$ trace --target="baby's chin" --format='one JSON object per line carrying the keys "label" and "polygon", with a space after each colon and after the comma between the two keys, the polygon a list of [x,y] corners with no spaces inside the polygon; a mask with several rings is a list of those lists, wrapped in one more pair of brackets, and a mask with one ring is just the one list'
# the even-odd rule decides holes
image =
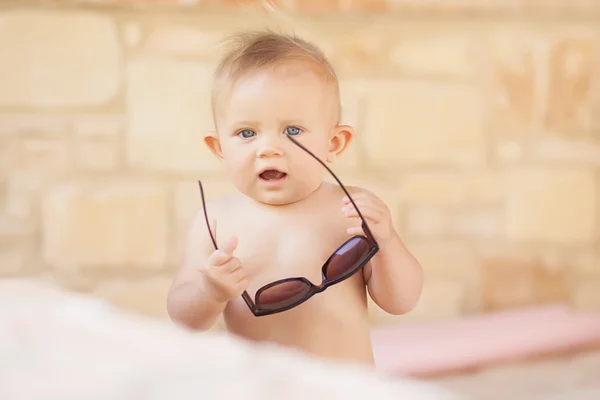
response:
{"label": "baby's chin", "polygon": [[300,194],[295,194],[271,193],[264,194],[263,192],[259,194],[254,194],[249,196],[255,201],[266,205],[275,206],[283,206],[293,204],[305,199],[309,197],[310,193]]}
{"label": "baby's chin", "polygon": [[275,206],[281,206],[290,205],[301,201],[311,196],[318,188],[318,186],[314,188],[289,188],[279,191],[251,190],[242,192],[253,201],[266,205]]}

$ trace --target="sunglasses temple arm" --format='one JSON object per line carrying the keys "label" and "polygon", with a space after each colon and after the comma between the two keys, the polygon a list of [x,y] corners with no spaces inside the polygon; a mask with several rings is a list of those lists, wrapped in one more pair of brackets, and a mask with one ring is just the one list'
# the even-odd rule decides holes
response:
{"label": "sunglasses temple arm", "polygon": [[242,293],[242,297],[243,299],[246,303],[249,308],[254,312],[257,310],[256,305],[247,291],[245,291]]}
{"label": "sunglasses temple arm", "polygon": [[[215,238],[211,229],[210,230],[210,225],[207,213],[204,193],[202,184],[199,179],[198,183],[201,195],[202,204],[207,227],[209,233],[215,249],[219,249],[218,248]],[[247,291],[242,292],[242,297],[250,309],[254,312],[256,311],[256,305]]]}
{"label": "sunglasses temple arm", "polygon": [[216,251],[218,248],[215,238],[211,229],[207,213],[205,198],[204,194],[203,187],[200,180],[198,180],[198,183],[200,191],[203,209],[204,214],[207,228],[212,241],[215,248]]}
{"label": "sunglasses temple arm", "polygon": [[344,192],[350,201],[353,205],[359,216],[362,222],[362,227],[365,234],[369,239],[376,243],[374,237],[363,216],[354,201],[345,187],[339,179],[327,165],[305,147],[298,142],[289,135],[285,135],[294,143],[301,148],[310,155],[322,165],[331,175],[336,181]]}

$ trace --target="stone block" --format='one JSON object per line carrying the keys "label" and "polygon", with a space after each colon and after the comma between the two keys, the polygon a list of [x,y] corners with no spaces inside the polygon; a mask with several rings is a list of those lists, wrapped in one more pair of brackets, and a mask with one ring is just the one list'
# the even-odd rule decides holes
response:
{"label": "stone block", "polygon": [[[377,24],[370,24],[365,21],[358,21],[352,25],[340,23],[328,32],[323,32],[323,38],[334,36],[333,47],[326,38],[324,41],[326,48],[330,49],[329,57],[335,68],[337,73],[342,79],[357,78],[377,79],[383,76],[392,76],[396,74],[397,68],[390,60],[389,54],[397,36],[396,29],[392,23],[381,21]],[[320,38],[316,43],[321,43]]]}
{"label": "stone block", "polygon": [[62,181],[63,177],[54,171],[47,172],[39,170],[20,170],[16,169],[9,172],[5,182],[6,188],[6,197],[2,200],[4,204],[6,213],[9,217],[14,218],[21,224],[28,229],[39,229],[39,210],[40,200],[45,192],[51,189]]}
{"label": "stone block", "polygon": [[544,264],[539,257],[512,257],[510,255],[484,258],[482,262],[482,290],[484,311],[491,311],[557,302],[567,301],[569,297],[569,290],[567,276],[567,270],[564,266],[554,267]]}
{"label": "stone block", "polygon": [[168,315],[166,309],[166,300],[172,282],[172,278],[168,276],[162,277],[146,278],[131,280],[117,280],[101,283],[92,294],[105,300],[111,305],[127,312],[157,318],[167,319]]}
{"label": "stone block", "polygon": [[0,106],[38,107],[43,108],[98,105],[109,102],[118,94],[121,81],[121,56],[118,33],[114,21],[104,14],[90,12],[74,11],[51,12],[42,10],[24,10],[15,9],[4,11],[0,16],[0,67],[0,76],[11,78],[0,80]]}
{"label": "stone block", "polygon": [[4,142],[0,150],[0,178],[6,187],[6,194],[3,201],[9,216],[21,219],[21,223],[28,224],[34,223],[33,219],[37,217],[37,209],[40,193],[50,186],[60,177],[69,172],[70,162],[69,144],[66,140],[50,138],[38,138],[22,139],[17,138]]}
{"label": "stone block", "polygon": [[505,175],[502,171],[482,169],[484,170],[470,170],[457,172],[445,170],[433,171],[408,171],[402,174],[401,180],[402,184],[401,190],[403,204],[426,205],[454,205],[463,205],[467,203],[484,204],[500,203],[505,196]]}
{"label": "stone block", "polygon": [[339,11],[340,2],[337,0],[306,0],[297,3],[295,9],[300,12],[307,13],[312,13],[331,12],[335,12]]}
{"label": "stone block", "polygon": [[432,278],[430,279],[426,278],[421,297],[417,305],[413,310],[406,314],[398,316],[389,314],[385,312],[369,297],[368,302],[370,323],[375,326],[396,325],[402,323],[421,322],[448,319],[458,317],[462,315],[462,310],[465,297],[465,285],[455,280],[449,280]]}
{"label": "stone block", "polygon": [[542,138],[531,144],[531,157],[535,162],[542,163],[551,163],[567,165],[577,165],[581,166],[600,165],[600,142],[592,138],[584,139],[586,138]]}
{"label": "stone block", "polygon": [[115,114],[100,114],[96,115],[80,115],[73,117],[73,131],[76,136],[87,137],[114,137],[118,136],[123,132],[125,119],[123,115]]}
{"label": "stone block", "polygon": [[4,245],[0,247],[0,278],[25,273],[28,267],[27,263],[28,259],[25,246],[8,246]]}
{"label": "stone block", "polygon": [[[500,169],[494,169],[490,170],[485,170],[473,171],[473,179],[471,188],[471,199],[474,203],[489,204],[499,204],[505,200],[507,189],[507,176],[504,170]],[[457,173],[459,175],[466,174],[462,171]]]}
{"label": "stone block", "polygon": [[407,208],[406,215],[406,233],[412,237],[418,237],[422,238],[427,237],[433,238],[452,237],[466,237],[483,238],[502,237],[505,231],[505,223],[504,216],[501,209],[489,207],[469,207],[468,209],[456,208],[444,208],[432,206],[413,206]]}
{"label": "stone block", "polygon": [[495,140],[493,151],[493,160],[496,164],[501,166],[506,165],[510,165],[521,164],[525,162],[530,150],[530,142],[526,145],[520,137],[520,139],[504,138],[499,138]]}
{"label": "stone block", "polygon": [[458,240],[433,240],[421,241],[411,240],[406,242],[408,249],[417,259],[420,263],[427,276],[443,277],[448,278],[452,277],[460,280],[464,280],[475,273],[479,266],[477,256],[466,242]]}
{"label": "stone block", "polygon": [[15,217],[6,212],[2,212],[0,215],[0,243],[6,245],[17,242],[21,242],[25,239],[32,236],[35,232],[35,229],[33,229],[18,218]]}
{"label": "stone block", "polygon": [[191,172],[195,173],[219,170],[220,164],[204,144],[203,138],[205,133],[213,128],[213,124],[210,103],[210,89],[212,69],[207,66],[188,61],[136,60],[127,65],[128,84],[127,99],[128,114],[127,151],[127,161],[133,167],[156,171]]}
{"label": "stone block", "polygon": [[593,107],[594,93],[600,86],[600,35],[597,30],[587,34],[577,34],[573,32],[559,38],[550,46],[547,63],[548,69],[548,91],[545,100],[545,128],[550,132],[563,136],[585,137],[589,136],[595,111]]}
{"label": "stone block", "polygon": [[31,177],[30,175],[15,173],[11,173],[6,180],[7,192],[4,202],[5,210],[8,216],[21,221],[31,221],[35,219],[35,210],[36,200],[35,195],[39,193],[35,185],[39,180]]}
{"label": "stone block", "polygon": [[61,171],[69,167],[69,150],[67,141],[59,138],[25,138],[21,139],[17,137],[6,142],[0,152],[0,164],[8,171],[34,171],[40,174]]}
{"label": "stone block", "polygon": [[445,210],[439,207],[425,206],[418,206],[410,207],[404,211],[406,232],[410,237],[423,238],[440,238],[446,236],[448,229],[448,216]]}
{"label": "stone block", "polygon": [[450,215],[450,230],[449,234],[452,236],[463,237],[473,237],[479,239],[490,239],[494,238],[498,239],[504,236],[506,223],[504,216],[503,208],[483,207],[469,207],[468,209],[455,212]]}
{"label": "stone block", "polygon": [[21,163],[18,169],[35,170],[40,172],[57,171],[66,170],[69,166],[69,148],[67,140],[57,139],[47,139],[42,138],[38,139],[26,139],[20,142],[21,146]]}
{"label": "stone block", "polygon": [[340,99],[342,107],[341,114],[341,122],[352,126],[355,130],[360,131],[362,128],[362,121],[361,104],[364,102],[365,86],[361,81],[345,80],[340,80],[339,84],[340,94]]}
{"label": "stone block", "polygon": [[534,242],[571,243],[575,244],[588,243],[594,240],[597,235],[597,212],[596,208],[598,191],[596,179],[594,172],[583,168],[576,169],[540,168],[513,171],[508,188],[507,235],[512,240]]}
{"label": "stone block", "polygon": [[544,66],[543,60],[548,44],[547,38],[521,27],[494,27],[484,38],[484,61],[481,66],[480,76],[487,95],[487,105],[489,109],[489,115],[493,130],[503,137],[520,137],[524,134],[530,134],[533,128],[540,129],[543,112],[543,92],[545,84],[540,73]]}
{"label": "stone block", "polygon": [[466,292],[466,285],[462,282],[458,280],[448,279],[438,279],[426,276],[426,283],[423,288],[423,292],[420,300],[415,309],[408,314],[409,318],[415,320],[428,320],[454,318],[462,315]]}
{"label": "stone block", "polygon": [[375,167],[412,166],[418,165],[437,166],[458,166],[469,167],[481,165],[485,159],[485,137],[483,127],[483,107],[481,98],[475,89],[461,84],[434,82],[427,83],[407,81],[372,84],[366,105],[366,121],[364,139],[368,162]]}
{"label": "stone block", "polygon": [[35,238],[37,233],[35,224],[30,220],[25,220],[12,216],[7,213],[0,213],[0,277],[19,275],[25,275],[40,267],[36,261],[39,254],[36,244]]}
{"label": "stone block", "polygon": [[600,277],[600,249],[593,245],[583,250],[579,249],[569,253],[567,262],[573,266],[573,272],[580,277]]}
{"label": "stone block", "polygon": [[71,122],[68,116],[52,114],[38,113],[4,113],[0,115],[0,135],[42,134],[57,136],[67,133],[70,129]]}
{"label": "stone block", "polygon": [[518,26],[513,29],[503,28],[494,29],[487,38],[486,51],[487,60],[481,73],[489,94],[489,102],[494,129],[501,136],[511,135],[518,137],[524,134],[530,136],[537,134],[582,138],[590,135],[594,119],[594,104],[600,76],[600,38],[597,29],[589,29],[583,24],[575,29],[559,29],[549,30]]}
{"label": "stone block", "polygon": [[108,171],[116,169],[116,168],[119,163],[119,153],[117,144],[114,141],[106,140],[89,139],[91,140],[79,140],[74,143],[74,156],[77,167],[89,171]]}
{"label": "stone block", "polygon": [[600,278],[596,277],[597,278],[590,278],[585,280],[581,280],[574,285],[572,297],[570,303],[572,307],[581,312],[593,312],[595,313],[600,312],[600,289]]}
{"label": "stone block", "polygon": [[126,45],[130,47],[135,47],[139,45],[142,41],[143,33],[142,27],[138,23],[134,22],[128,22],[123,25],[122,30],[122,34],[123,40]]}
{"label": "stone block", "polygon": [[436,22],[430,25],[420,22],[408,22],[403,24],[396,36],[396,44],[392,47],[389,57],[391,62],[404,74],[416,76],[451,77],[469,78],[474,74],[478,61],[479,38],[474,32],[475,28],[470,26],[466,28],[459,25]]}
{"label": "stone block", "polygon": [[195,25],[183,25],[153,26],[147,34],[144,43],[144,50],[148,52],[159,54],[179,56],[194,56],[209,59],[214,58],[215,50],[227,36],[227,32],[223,28],[215,30],[203,24],[199,26]]}
{"label": "stone block", "polygon": [[106,267],[110,268],[133,267],[159,268],[164,267],[169,229],[167,193],[161,185],[141,182],[95,182],[58,186],[44,198],[42,208],[42,250],[46,262],[54,268],[71,268]]}

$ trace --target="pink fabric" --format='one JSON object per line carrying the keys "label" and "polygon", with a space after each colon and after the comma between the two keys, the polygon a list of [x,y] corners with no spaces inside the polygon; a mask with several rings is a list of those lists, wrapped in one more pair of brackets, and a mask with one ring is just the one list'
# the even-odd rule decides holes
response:
{"label": "pink fabric", "polygon": [[413,326],[403,326],[374,328],[372,334],[375,358],[378,369],[385,373],[396,375],[417,375],[445,373],[460,369],[483,366],[493,362],[522,358],[584,346],[600,341],[600,315],[578,314],[570,311],[562,305],[550,305],[465,318],[455,321],[424,324]]}

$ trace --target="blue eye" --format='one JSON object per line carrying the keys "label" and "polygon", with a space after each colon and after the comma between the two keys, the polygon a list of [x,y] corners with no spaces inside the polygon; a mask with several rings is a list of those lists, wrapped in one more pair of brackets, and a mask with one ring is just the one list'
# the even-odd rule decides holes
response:
{"label": "blue eye", "polygon": [[240,136],[243,138],[249,138],[255,135],[256,134],[253,130],[247,129],[243,130],[238,133],[238,136]]}
{"label": "blue eye", "polygon": [[301,132],[300,128],[295,127],[291,126],[293,127],[287,127],[286,130],[286,134],[291,135],[297,135],[301,133]]}

